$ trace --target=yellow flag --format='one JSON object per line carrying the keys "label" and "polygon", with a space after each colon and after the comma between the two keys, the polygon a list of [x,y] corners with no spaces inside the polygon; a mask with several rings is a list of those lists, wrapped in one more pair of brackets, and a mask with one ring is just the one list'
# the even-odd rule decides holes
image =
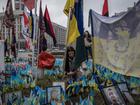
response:
{"label": "yellow flag", "polygon": [[[67,0],[67,1],[64,8],[64,12],[69,18],[68,22],[69,21],[68,27],[66,28],[68,28],[67,39],[67,45],[69,45],[73,43],[75,40],[76,42],[76,40],[78,36],[79,38],[80,34],[78,29],[77,20],[74,13],[74,8],[75,0]],[[69,14],[70,11],[70,16]]]}

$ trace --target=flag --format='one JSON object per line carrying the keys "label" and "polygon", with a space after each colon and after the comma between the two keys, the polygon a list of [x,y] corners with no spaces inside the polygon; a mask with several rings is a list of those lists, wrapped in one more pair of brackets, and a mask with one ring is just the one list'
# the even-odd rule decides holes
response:
{"label": "flag", "polygon": [[30,11],[34,8],[35,8],[35,0],[22,0],[22,1],[25,5]]}
{"label": "flag", "polygon": [[45,24],[42,10],[42,0],[40,0],[40,5],[39,18],[39,28],[42,36],[43,33],[43,36],[46,29],[45,28]]}
{"label": "flag", "polygon": [[12,44],[15,44],[16,42],[16,38],[15,31],[15,27],[12,27]]}
{"label": "flag", "polygon": [[76,18],[79,32],[80,32],[80,36],[78,38],[77,36],[76,42],[76,46],[75,61],[75,66],[74,66],[76,70],[79,66],[80,66],[83,61],[86,60],[86,51],[84,43],[84,39],[83,32],[84,34],[83,21],[83,0],[76,0],[75,5],[75,13],[74,13]]}
{"label": "flag", "polygon": [[24,11],[22,17],[22,23],[21,21],[22,25],[22,34],[25,39],[26,43],[25,41],[25,45],[26,49],[32,49],[32,43],[31,39],[30,35],[31,37],[30,26],[30,22],[28,14],[26,8],[24,8]]}
{"label": "flag", "polygon": [[51,54],[47,52],[43,51],[39,54],[38,59],[38,68],[45,69],[45,68],[50,69],[52,69],[54,65],[55,61],[55,57]]}
{"label": "flag", "polygon": [[[69,20],[68,32],[67,37],[66,44],[69,45],[76,41],[77,37],[81,36],[80,35],[80,31],[79,33],[77,21],[75,14],[75,9],[74,11],[75,7],[74,8],[75,4],[75,0],[67,0],[66,4],[65,5],[64,10],[63,10],[65,14],[69,17],[69,18],[68,22]],[[70,13],[70,17],[69,15]]]}
{"label": "flag", "polygon": [[50,18],[49,13],[46,5],[45,13],[44,14],[44,18],[46,30],[47,35],[48,34],[53,38],[54,46],[56,46],[57,40],[56,42],[56,37],[54,31]]}
{"label": "flag", "polygon": [[93,48],[94,50],[93,49],[94,58],[93,56],[94,61],[94,65],[95,69],[103,71],[104,70],[109,70],[125,75],[129,76],[140,77],[140,50],[138,50],[140,45],[140,29],[140,19],[138,14],[140,14],[140,0],[131,10],[120,16],[117,16],[109,18],[102,16],[91,10],[90,9],[90,14],[89,14],[92,20],[91,23],[91,29],[94,35],[93,40],[92,40],[94,44]]}
{"label": "flag", "polygon": [[4,16],[3,20],[4,19],[3,21],[5,25],[7,28],[14,27],[14,20],[15,22],[13,11],[12,4],[12,0],[8,0],[7,2],[6,9]]}
{"label": "flag", "polygon": [[24,13],[26,12],[23,12],[24,24],[26,27],[29,23],[29,20],[27,14]]}
{"label": "flag", "polygon": [[44,46],[45,47],[47,48],[47,41],[44,34],[46,30],[45,25],[43,14],[42,9],[42,1],[40,0],[40,5],[39,18],[39,27],[40,31],[39,44],[40,48],[39,46],[39,51],[40,53]]}
{"label": "flag", "polygon": [[30,11],[29,22],[29,27],[30,33],[31,35],[30,34],[31,39],[33,39],[34,31],[34,20],[32,12],[32,10]]}
{"label": "flag", "polygon": [[15,27],[13,25],[12,29],[12,33],[11,42],[12,40],[11,45],[11,52],[15,59],[16,57],[16,38],[15,31]]}
{"label": "flag", "polygon": [[106,0],[104,0],[103,8],[102,13],[103,16],[109,16],[108,5],[108,1]]}

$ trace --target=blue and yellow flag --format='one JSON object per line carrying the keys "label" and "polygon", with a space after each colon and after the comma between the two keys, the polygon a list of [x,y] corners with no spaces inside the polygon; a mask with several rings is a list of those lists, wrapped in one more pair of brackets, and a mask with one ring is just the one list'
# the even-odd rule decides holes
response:
{"label": "blue and yellow flag", "polygon": [[66,44],[69,45],[76,41],[77,37],[81,35],[80,34],[78,28],[77,20],[75,16],[75,11],[74,13],[75,9],[74,7],[75,5],[75,0],[67,0],[67,1],[64,8],[64,12],[69,18],[68,32]]}
{"label": "blue and yellow flag", "polygon": [[93,50],[94,58],[93,56],[95,68],[98,70],[103,69],[101,68],[109,69],[112,71],[125,75],[130,76],[140,77],[140,52],[139,48],[140,44],[140,14],[140,2],[138,2],[139,3],[129,11],[124,14],[120,16],[110,17],[112,18],[102,16],[98,14],[91,10],[90,9],[90,14],[92,35],[94,35],[93,40]]}

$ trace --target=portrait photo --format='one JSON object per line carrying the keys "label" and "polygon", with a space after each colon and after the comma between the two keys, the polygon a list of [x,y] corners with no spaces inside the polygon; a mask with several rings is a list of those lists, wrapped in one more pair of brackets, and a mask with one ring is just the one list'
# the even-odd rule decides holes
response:
{"label": "portrait photo", "polygon": [[64,93],[65,91],[65,82],[53,82],[53,86],[61,86],[61,87]]}
{"label": "portrait photo", "polygon": [[46,96],[47,100],[46,98],[47,104],[55,103],[56,104],[61,102],[61,96],[62,90],[61,86],[49,86],[51,87],[47,87],[46,90]]}
{"label": "portrait photo", "polygon": [[128,103],[133,103],[134,105],[135,102],[130,92],[129,91],[128,87],[126,82],[121,82],[123,83],[119,83],[117,84],[125,99]]}
{"label": "portrait photo", "polygon": [[18,91],[14,92],[5,94],[5,101],[6,105],[11,105],[16,104],[14,105],[19,105],[20,102],[22,98],[22,91]]}
{"label": "portrait photo", "polygon": [[118,87],[116,86],[111,86],[103,88],[102,92],[105,99],[106,104],[109,105],[126,105],[125,101]]}
{"label": "portrait photo", "polygon": [[121,92],[128,92],[129,90],[126,82],[121,82],[123,83],[119,83],[117,84]]}

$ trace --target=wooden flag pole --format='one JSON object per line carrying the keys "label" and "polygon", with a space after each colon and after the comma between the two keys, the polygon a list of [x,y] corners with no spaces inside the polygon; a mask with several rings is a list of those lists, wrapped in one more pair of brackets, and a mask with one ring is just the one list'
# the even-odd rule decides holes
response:
{"label": "wooden flag pole", "polygon": [[[39,28],[38,35],[38,40],[37,38],[38,42],[37,40],[38,44],[37,42],[38,46],[37,48],[39,49],[37,50],[38,52],[37,53],[37,57],[39,56],[40,46],[40,30]],[[38,64],[38,58],[37,59],[37,66]]]}
{"label": "wooden flag pole", "polygon": [[[0,34],[1,34],[0,38],[1,36],[1,40],[5,40],[6,39],[4,35],[3,29],[3,25],[4,21],[3,23],[4,19],[4,15],[2,18],[1,29]],[[4,6],[3,8],[3,14],[4,12]],[[4,26],[4,28],[5,28],[5,27]]]}

